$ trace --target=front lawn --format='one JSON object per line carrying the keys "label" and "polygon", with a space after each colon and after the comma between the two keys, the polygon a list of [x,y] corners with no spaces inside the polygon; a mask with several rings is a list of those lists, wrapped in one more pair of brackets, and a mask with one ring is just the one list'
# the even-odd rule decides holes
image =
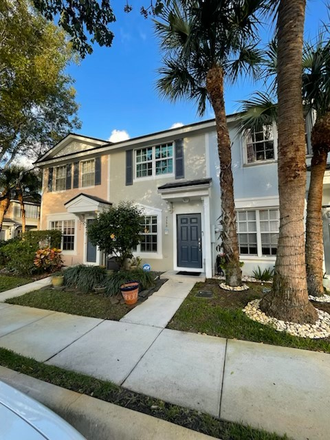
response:
{"label": "front lawn", "polygon": [[286,440],[287,436],[284,437],[258,430],[238,424],[219,420],[209,415],[168,403],[158,399],[136,393],[106,381],[70,371],[54,366],[48,365],[14,353],[4,348],[0,348],[0,365],[55,385],[127,408],[156,417],[181,426],[224,440]]}
{"label": "front lawn", "polygon": [[[242,310],[248,302],[257,298],[261,298],[264,294],[264,289],[269,287],[269,285],[249,284],[250,290],[243,292],[230,292],[220,289],[219,284],[219,280],[208,280],[204,283],[197,283],[192,290],[170,322],[168,328],[172,329],[197,333],[204,333],[209,335],[232,339],[237,339],[315,351],[320,351],[330,353],[330,338],[315,340],[295,337],[283,332],[279,332],[267,326],[262,325],[247,318]],[[214,297],[210,298],[200,298],[195,295],[202,291],[212,291]],[[327,311],[329,306],[320,305],[313,302],[314,306]]]}
{"label": "front lawn", "polygon": [[4,292],[4,291],[12,289],[31,282],[32,280],[28,278],[25,278],[7,275],[2,275],[1,273],[0,278],[0,292]]}
{"label": "front lawn", "polygon": [[66,290],[58,290],[51,288],[45,288],[28,293],[22,296],[8,299],[7,303],[49,310],[71,314],[118,321],[132,308],[122,303],[121,299],[118,299],[118,303],[113,304],[114,300],[101,294],[90,293],[86,294],[80,292],[74,289]]}

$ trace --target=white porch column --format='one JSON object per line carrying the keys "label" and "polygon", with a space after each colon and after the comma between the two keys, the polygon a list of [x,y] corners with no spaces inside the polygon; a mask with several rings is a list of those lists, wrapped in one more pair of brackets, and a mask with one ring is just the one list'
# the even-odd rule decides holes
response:
{"label": "white porch column", "polygon": [[203,203],[203,211],[204,223],[203,227],[204,235],[203,239],[204,247],[205,274],[206,278],[211,278],[213,274],[212,261],[212,255],[211,236],[211,232],[210,209],[210,200],[209,196],[205,196],[207,197],[202,197]]}

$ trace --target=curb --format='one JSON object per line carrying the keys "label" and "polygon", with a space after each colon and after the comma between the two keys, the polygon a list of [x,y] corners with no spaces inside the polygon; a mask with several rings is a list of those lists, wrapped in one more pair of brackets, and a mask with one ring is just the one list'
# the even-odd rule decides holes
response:
{"label": "curb", "polygon": [[175,439],[186,440],[210,440],[214,438],[144,414],[65,389],[0,366],[0,380],[14,387],[48,407],[77,429],[87,440],[171,440]]}

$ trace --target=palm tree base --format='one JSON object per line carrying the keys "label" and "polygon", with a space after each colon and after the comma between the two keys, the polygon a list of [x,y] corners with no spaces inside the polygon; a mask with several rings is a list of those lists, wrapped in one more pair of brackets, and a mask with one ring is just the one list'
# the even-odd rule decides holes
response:
{"label": "palm tree base", "polygon": [[318,319],[317,311],[308,300],[306,303],[300,304],[293,304],[292,299],[289,299],[289,295],[283,296],[276,296],[271,293],[264,297],[260,303],[260,310],[266,314],[267,316],[275,318],[279,320],[287,322],[291,322],[301,324],[314,324]]}

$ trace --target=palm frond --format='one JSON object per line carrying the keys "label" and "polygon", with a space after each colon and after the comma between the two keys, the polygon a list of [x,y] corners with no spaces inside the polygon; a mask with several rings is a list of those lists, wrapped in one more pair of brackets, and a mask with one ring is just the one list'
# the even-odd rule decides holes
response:
{"label": "palm frond", "polygon": [[258,49],[256,44],[252,44],[254,45],[243,46],[239,48],[237,59],[231,60],[225,65],[227,74],[232,81],[236,81],[239,76],[243,74],[246,75],[251,75],[255,80],[260,78],[261,71],[260,66],[262,59],[262,53],[260,49]]}
{"label": "palm frond", "polygon": [[242,106],[241,109],[243,113],[241,120],[240,132],[244,132],[249,129],[257,129],[265,125],[270,125],[277,120],[277,105],[272,95],[266,92],[257,92],[247,100],[240,101]]}

